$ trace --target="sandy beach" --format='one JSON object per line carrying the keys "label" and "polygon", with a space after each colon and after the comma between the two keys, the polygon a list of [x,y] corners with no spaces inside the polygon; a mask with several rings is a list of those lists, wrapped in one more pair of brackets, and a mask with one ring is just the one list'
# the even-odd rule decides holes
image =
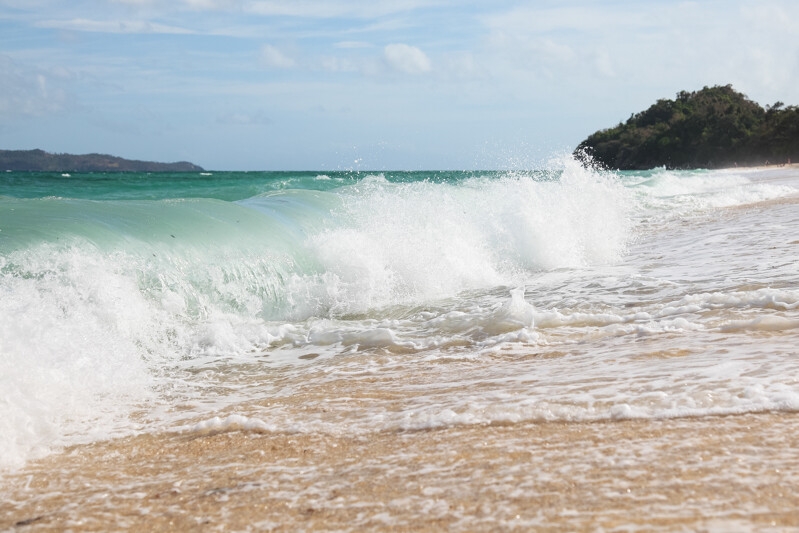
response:
{"label": "sandy beach", "polygon": [[796,413],[764,413],[735,416],[587,423],[550,423],[459,427],[415,432],[382,432],[356,438],[232,431],[203,435],[181,433],[152,434],[76,447],[33,464],[3,481],[2,529],[16,531],[38,530],[269,531],[366,530],[407,531],[595,531],[676,530],[707,531],[788,531],[799,526],[799,463]]}

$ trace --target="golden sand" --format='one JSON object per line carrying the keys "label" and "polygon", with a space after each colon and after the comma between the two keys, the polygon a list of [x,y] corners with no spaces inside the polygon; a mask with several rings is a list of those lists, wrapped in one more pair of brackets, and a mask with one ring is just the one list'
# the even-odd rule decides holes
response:
{"label": "golden sand", "polygon": [[415,432],[385,432],[356,436],[282,434],[233,431],[202,435],[186,433],[151,434],[75,447],[27,466],[24,470],[1,480],[4,497],[0,506],[0,529],[13,531],[44,530],[106,531],[110,530],[173,531],[248,530],[296,531],[300,530],[477,531],[516,530],[556,531],[635,530],[756,530],[789,531],[799,527],[799,413],[766,413],[719,417],[580,423],[536,423],[484,426],[462,426]]}

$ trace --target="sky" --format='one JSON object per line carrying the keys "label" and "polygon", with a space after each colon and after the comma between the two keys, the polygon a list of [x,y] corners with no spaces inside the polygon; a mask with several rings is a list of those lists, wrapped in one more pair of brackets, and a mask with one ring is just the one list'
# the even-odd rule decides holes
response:
{"label": "sky", "polygon": [[213,170],[403,170],[541,168],[550,159],[570,152],[593,131],[616,125],[660,99],[708,86],[729,84],[763,106],[779,101],[799,106],[799,3],[794,0],[653,1],[385,0],[0,0],[0,149],[40,149],[57,153],[106,153],[127,158],[169,162],[187,160]]}

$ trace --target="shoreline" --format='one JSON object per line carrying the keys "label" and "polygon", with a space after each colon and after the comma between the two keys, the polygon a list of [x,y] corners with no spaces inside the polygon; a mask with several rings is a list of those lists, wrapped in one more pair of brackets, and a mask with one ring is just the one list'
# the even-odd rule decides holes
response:
{"label": "shoreline", "polygon": [[33,462],[19,472],[2,480],[5,501],[0,504],[0,530],[32,525],[38,530],[61,530],[74,527],[87,531],[141,529],[176,531],[211,528],[286,531],[302,529],[460,531],[521,529],[587,531],[599,529],[704,529],[721,530],[799,527],[799,496],[791,489],[799,480],[797,412],[768,412],[694,418],[460,426],[413,432],[382,432],[361,436],[230,431],[203,435],[184,433],[147,434],[68,448],[63,453]]}
{"label": "shoreline", "polygon": [[724,167],[717,169],[707,169],[710,170],[717,170],[726,172],[731,171],[743,171],[762,172],[766,171],[789,170],[799,171],[799,163],[787,163],[785,164],[774,164],[750,166],[738,166]]}
{"label": "shoreline", "polygon": [[738,166],[726,167],[721,168],[718,170],[755,170],[753,171],[769,170],[788,169],[799,170],[799,163],[786,163],[784,164],[770,164],[766,165],[746,166],[736,167]]}

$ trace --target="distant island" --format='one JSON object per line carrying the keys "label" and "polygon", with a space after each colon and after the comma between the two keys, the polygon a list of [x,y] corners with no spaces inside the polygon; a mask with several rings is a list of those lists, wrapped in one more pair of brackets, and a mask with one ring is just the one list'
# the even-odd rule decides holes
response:
{"label": "distant island", "polygon": [[133,160],[102,154],[92,154],[78,155],[49,153],[39,149],[32,150],[0,150],[0,170],[52,172],[198,172],[205,169],[188,162],[163,163]]}
{"label": "distant island", "polygon": [[677,169],[746,166],[799,162],[799,108],[778,102],[764,108],[733,89],[731,85],[709,87],[693,92],[679,91],[675,100],[661,99],[645,111],[632,115],[627,121],[612,128],[597,131],[578,145],[574,155],[608,168],[623,170],[643,170],[658,167]]}

